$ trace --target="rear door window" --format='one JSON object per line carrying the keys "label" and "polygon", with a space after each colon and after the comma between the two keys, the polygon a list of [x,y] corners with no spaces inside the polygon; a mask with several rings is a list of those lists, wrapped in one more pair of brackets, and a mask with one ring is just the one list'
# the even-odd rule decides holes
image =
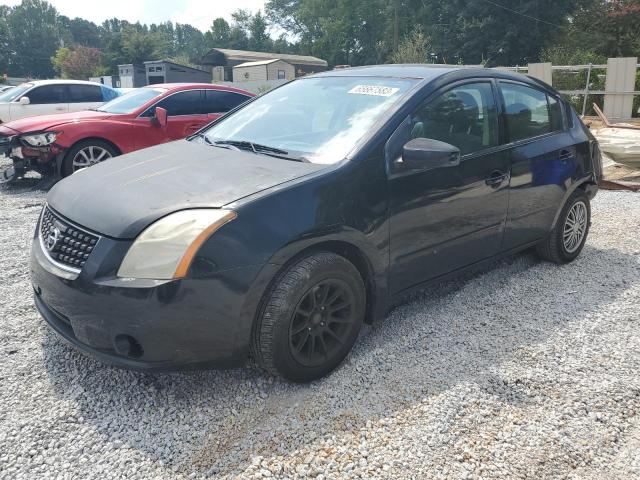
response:
{"label": "rear door window", "polygon": [[205,91],[205,95],[206,99],[205,104],[205,113],[225,113],[233,109],[248,100],[250,97],[237,93],[210,89]]}
{"label": "rear door window", "polygon": [[102,91],[99,86],[78,84],[78,85],[71,84],[68,88],[69,99],[69,103],[103,103],[103,98]]}
{"label": "rear door window", "polygon": [[55,84],[53,85],[45,85],[37,87],[27,93],[26,96],[29,98],[30,104],[52,104],[67,103],[66,85],[62,84]]}
{"label": "rear door window", "polygon": [[510,143],[536,137],[564,129],[564,124],[562,116],[562,108],[558,100],[537,89],[518,84],[501,82],[500,86],[505,104],[505,112],[507,132]]}

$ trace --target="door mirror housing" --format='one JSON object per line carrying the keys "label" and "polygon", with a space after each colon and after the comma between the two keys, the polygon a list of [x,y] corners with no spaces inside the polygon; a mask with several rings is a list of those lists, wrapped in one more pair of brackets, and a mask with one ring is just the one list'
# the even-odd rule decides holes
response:
{"label": "door mirror housing", "polygon": [[29,105],[30,103],[30,98],[26,96],[22,96],[19,100],[19,103],[22,105]]}
{"label": "door mirror housing", "polygon": [[417,138],[410,141],[404,145],[403,150],[402,157],[395,161],[395,165],[399,170],[408,171],[420,171],[459,166],[461,154],[458,148],[450,144],[436,140],[424,138]]}
{"label": "door mirror housing", "polygon": [[161,127],[166,127],[167,123],[168,114],[167,110],[161,107],[156,107],[155,110],[154,118],[157,124]]}

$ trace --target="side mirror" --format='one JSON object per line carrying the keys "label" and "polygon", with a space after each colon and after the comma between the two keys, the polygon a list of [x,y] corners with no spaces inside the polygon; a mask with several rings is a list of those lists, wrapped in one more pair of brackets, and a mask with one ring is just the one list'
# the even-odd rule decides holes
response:
{"label": "side mirror", "polygon": [[19,101],[20,104],[23,105],[28,105],[30,104],[30,100],[29,97],[25,96],[22,96]]}
{"label": "side mirror", "polygon": [[166,128],[168,115],[167,110],[161,107],[156,107],[155,110],[155,114],[154,118],[157,123],[160,127]]}
{"label": "side mirror", "polygon": [[461,152],[457,147],[441,141],[423,138],[416,138],[404,145],[402,157],[395,162],[395,167],[404,171],[423,171],[458,166],[460,163]]}

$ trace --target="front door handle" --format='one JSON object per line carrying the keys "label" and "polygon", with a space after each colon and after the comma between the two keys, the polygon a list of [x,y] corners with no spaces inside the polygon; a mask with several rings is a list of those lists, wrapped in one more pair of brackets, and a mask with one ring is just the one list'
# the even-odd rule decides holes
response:
{"label": "front door handle", "polygon": [[505,173],[497,170],[492,172],[490,176],[485,180],[485,184],[493,188],[497,188],[504,182],[508,175]]}

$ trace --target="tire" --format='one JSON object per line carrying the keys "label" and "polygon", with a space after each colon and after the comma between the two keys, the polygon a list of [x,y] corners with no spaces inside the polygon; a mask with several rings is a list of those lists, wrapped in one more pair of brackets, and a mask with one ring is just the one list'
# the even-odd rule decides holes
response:
{"label": "tire", "polygon": [[351,349],[358,335],[365,316],[366,292],[363,280],[357,268],[343,257],[329,252],[321,252],[304,257],[279,274],[264,300],[255,325],[252,342],[252,354],[259,366],[269,372],[293,382],[304,383],[323,377],[340,365]]}
{"label": "tire", "polygon": [[[559,264],[570,263],[578,257],[584,247],[589,231],[591,223],[591,210],[589,198],[583,190],[579,188],[571,194],[563,208],[554,228],[546,239],[536,246],[537,253],[543,259]],[[575,235],[571,235],[572,229]]]}
{"label": "tire", "polygon": [[[81,169],[74,166],[74,159],[87,163],[86,167],[81,168],[89,167],[107,159],[119,155],[119,152],[109,143],[105,141],[97,139],[91,139],[89,140],[84,140],[75,144],[67,153],[63,159],[61,171],[63,177],[66,177]],[[81,152],[85,152],[84,157]],[[94,153],[92,156],[90,152]]]}

